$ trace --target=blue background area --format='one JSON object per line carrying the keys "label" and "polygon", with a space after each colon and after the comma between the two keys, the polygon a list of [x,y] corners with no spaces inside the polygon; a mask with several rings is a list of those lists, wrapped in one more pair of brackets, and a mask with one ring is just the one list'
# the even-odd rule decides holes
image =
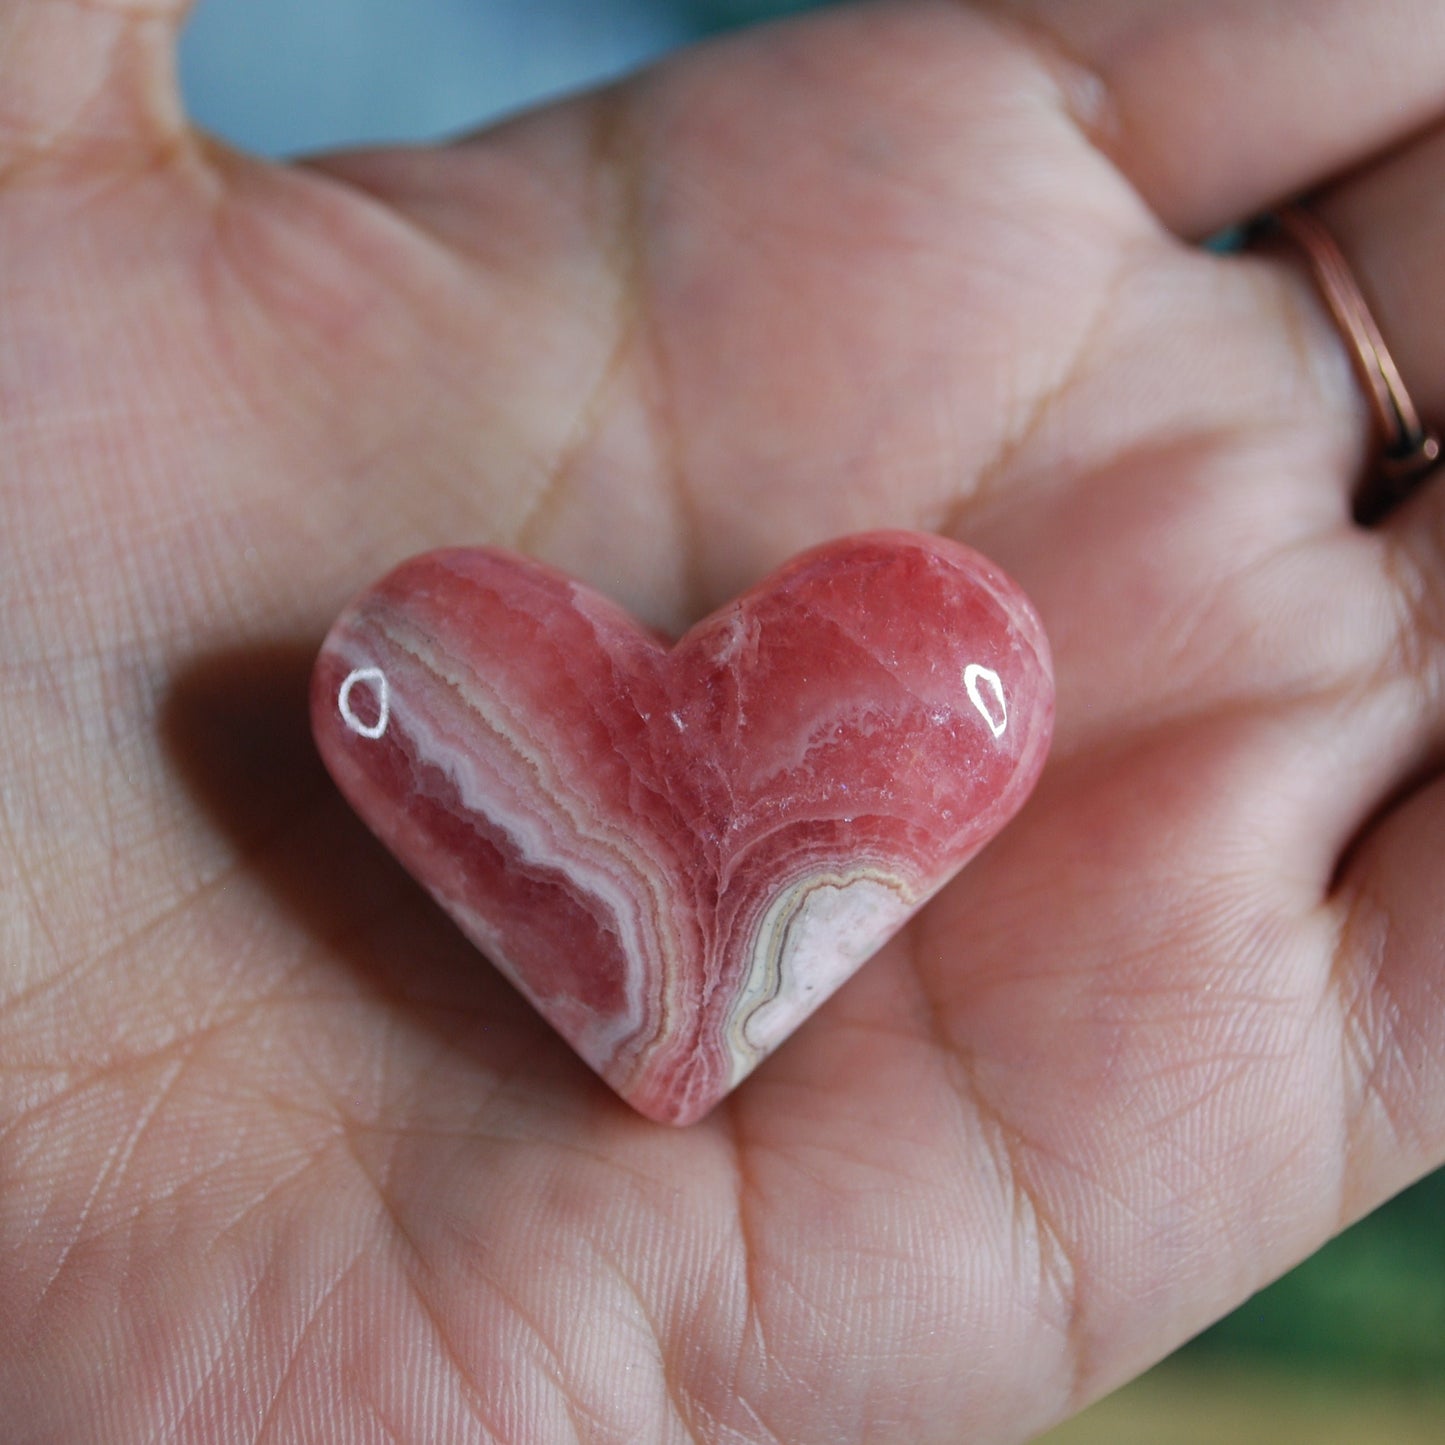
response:
{"label": "blue background area", "polygon": [[201,126],[247,149],[278,155],[372,141],[430,139],[474,126],[545,98],[610,79],[715,30],[808,8],[810,0],[199,0],[181,44],[181,79],[191,114]]}

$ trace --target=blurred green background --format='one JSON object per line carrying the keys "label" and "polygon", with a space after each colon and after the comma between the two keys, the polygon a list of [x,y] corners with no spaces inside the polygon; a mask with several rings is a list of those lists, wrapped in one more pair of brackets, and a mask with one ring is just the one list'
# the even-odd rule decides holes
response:
{"label": "blurred green background", "polygon": [[[182,80],[193,115],[206,127],[248,149],[277,154],[360,142],[430,138],[485,122],[533,102],[614,77],[704,34],[808,8],[819,0],[200,0],[182,47]],[[1047,1437],[1048,1445],[1361,1445],[1445,1445],[1445,1176],[1444,1171],[1409,1190],[1138,1381]]]}
{"label": "blurred green background", "polygon": [[1417,1445],[1445,1445],[1445,1170],[1422,1181],[1361,1222],[1136,1382],[1045,1437],[1043,1445]]}

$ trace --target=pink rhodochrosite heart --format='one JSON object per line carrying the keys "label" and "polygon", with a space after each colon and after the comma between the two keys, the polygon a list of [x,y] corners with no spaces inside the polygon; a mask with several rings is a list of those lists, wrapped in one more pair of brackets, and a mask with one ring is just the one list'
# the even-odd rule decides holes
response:
{"label": "pink rhodochrosite heart", "polygon": [[1045,759],[1054,711],[1050,665],[1041,626],[1019,590],[980,555],[950,542],[903,532],[845,538],[802,555],[669,645],[599,594],[539,563],[493,549],[442,550],[406,562],[353,602],[326,639],[313,679],[313,725],[326,766],[365,821],[461,927],[606,1082],[647,1117],[680,1125],[701,1117],[907,921],[1022,805]]}

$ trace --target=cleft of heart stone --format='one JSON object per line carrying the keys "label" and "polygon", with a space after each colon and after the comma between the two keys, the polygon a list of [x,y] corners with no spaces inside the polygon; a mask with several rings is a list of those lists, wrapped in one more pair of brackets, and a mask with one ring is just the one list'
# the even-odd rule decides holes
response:
{"label": "cleft of heart stone", "polygon": [[648,1118],[680,1125],[698,1120],[835,991],[1017,813],[1042,769],[1054,718],[1051,668],[1042,626],[1019,589],[977,552],[935,537],[889,531],[844,538],[804,553],[669,645],[599,594],[547,566],[500,550],[458,547],[408,560],[351,603],[327,637],[313,674],[312,723],[323,761],[357,812],[464,932],[608,1084]]}

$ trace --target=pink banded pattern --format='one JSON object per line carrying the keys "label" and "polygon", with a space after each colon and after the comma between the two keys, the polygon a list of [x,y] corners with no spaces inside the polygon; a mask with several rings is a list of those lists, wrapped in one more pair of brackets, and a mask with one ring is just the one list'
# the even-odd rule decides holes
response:
{"label": "pink banded pattern", "polygon": [[495,549],[449,549],[409,560],[351,604],[326,639],[313,677],[313,725],[324,762],[359,814],[463,930],[609,1085],[649,1118],[683,1124],[701,1117],[827,998],[1015,814],[1042,768],[1052,726],[1053,686],[1043,630],[1019,590],[978,554],[950,542],[903,532],[843,538],[803,555],[671,644],[645,630],[613,603],[548,567]]}

